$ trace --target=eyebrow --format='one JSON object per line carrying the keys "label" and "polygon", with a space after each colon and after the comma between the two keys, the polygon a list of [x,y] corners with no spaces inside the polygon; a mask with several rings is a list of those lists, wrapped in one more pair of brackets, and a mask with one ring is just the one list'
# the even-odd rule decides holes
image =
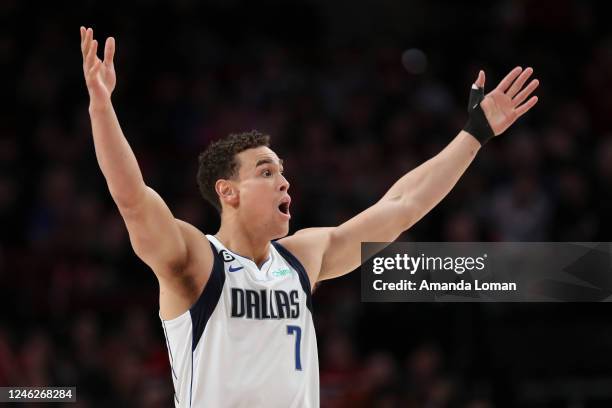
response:
{"label": "eyebrow", "polygon": [[[257,168],[259,166],[265,164],[275,164],[274,161],[268,158],[264,158],[266,159],[262,159],[258,160],[255,167]],[[280,167],[282,167],[284,162],[283,159],[279,159],[279,163]]]}

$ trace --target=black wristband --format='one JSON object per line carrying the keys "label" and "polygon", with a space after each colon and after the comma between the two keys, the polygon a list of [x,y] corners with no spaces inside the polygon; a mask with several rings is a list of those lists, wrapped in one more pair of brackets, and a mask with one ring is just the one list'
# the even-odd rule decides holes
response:
{"label": "black wristband", "polygon": [[478,104],[484,99],[484,88],[480,87],[478,87],[474,84],[471,88],[469,98],[467,109],[468,114],[469,113],[473,112],[472,111],[476,106]]}
{"label": "black wristband", "polygon": [[494,132],[490,126],[482,109],[480,103],[484,98],[484,88],[476,88],[472,87],[469,98],[468,107],[469,118],[463,130],[469,133],[479,141],[483,147],[489,140],[495,136]]}

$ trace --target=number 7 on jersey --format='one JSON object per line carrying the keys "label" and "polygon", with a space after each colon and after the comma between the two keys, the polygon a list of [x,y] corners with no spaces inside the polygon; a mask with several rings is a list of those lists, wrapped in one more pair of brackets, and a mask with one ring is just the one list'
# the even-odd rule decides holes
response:
{"label": "number 7 on jersey", "polygon": [[301,333],[301,329],[299,326],[289,325],[287,327],[287,335],[291,335],[295,333],[296,338],[295,339],[295,364],[296,370],[302,370],[300,354]]}

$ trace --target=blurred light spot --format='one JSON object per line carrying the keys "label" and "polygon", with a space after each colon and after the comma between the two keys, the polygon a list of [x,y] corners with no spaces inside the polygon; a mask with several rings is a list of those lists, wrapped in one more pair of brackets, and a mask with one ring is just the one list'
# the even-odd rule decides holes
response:
{"label": "blurred light spot", "polygon": [[425,72],[427,68],[427,57],[424,52],[419,49],[413,48],[407,50],[403,52],[402,57],[402,63],[405,68],[409,73],[414,74],[421,74]]}

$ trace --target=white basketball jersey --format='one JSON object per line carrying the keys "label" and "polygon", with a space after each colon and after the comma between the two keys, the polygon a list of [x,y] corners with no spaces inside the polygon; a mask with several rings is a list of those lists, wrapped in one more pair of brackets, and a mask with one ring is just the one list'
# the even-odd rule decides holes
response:
{"label": "white basketball jersey", "polygon": [[206,235],[212,246],[214,261],[211,275],[200,297],[190,309],[175,319],[162,321],[170,360],[176,407],[247,407],[319,407],[319,376],[316,338],[312,318],[311,296],[309,279],[301,263],[288,251],[278,243],[272,241],[269,258],[260,268],[251,260],[230,251],[212,235]]}

